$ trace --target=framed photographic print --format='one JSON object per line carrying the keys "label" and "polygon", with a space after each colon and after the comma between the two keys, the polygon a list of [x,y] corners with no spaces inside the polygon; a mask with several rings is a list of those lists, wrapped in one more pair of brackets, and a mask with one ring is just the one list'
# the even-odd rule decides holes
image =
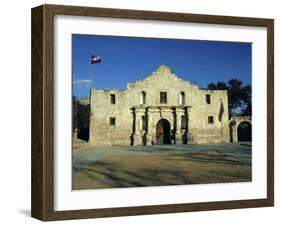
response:
{"label": "framed photographic print", "polygon": [[273,206],[274,200],[274,30],[274,19],[251,18],[98,8],[52,5],[43,5],[32,9],[32,216],[45,221],[54,220],[123,216],[132,215],[242,208]]}

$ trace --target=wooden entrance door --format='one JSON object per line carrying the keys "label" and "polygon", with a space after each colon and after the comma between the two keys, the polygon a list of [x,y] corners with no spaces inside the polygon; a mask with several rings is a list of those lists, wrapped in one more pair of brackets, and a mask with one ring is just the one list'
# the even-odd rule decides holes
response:
{"label": "wooden entrance door", "polygon": [[171,144],[170,129],[170,124],[167,120],[163,119],[159,120],[156,126],[156,138],[157,144]]}

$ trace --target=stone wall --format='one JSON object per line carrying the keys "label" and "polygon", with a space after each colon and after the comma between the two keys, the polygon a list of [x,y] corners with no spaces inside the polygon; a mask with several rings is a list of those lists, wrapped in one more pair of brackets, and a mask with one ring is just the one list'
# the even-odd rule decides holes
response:
{"label": "stone wall", "polygon": [[249,123],[251,126],[252,124],[252,120],[251,116],[234,116],[230,118],[229,123],[230,142],[236,143],[237,141],[238,143],[238,129],[240,124],[244,122]]}
{"label": "stone wall", "polygon": [[[92,89],[90,103],[91,107],[90,122],[90,142],[95,145],[128,145],[132,144],[137,145],[142,144],[144,135],[147,140],[146,144],[151,144],[156,138],[156,124],[162,118],[168,120],[171,126],[171,136],[176,136],[175,140],[179,143],[184,136],[188,143],[196,143],[229,142],[228,112],[227,91],[219,90],[205,90],[199,89],[197,85],[181,79],[177,76],[166,66],[162,65],[154,72],[143,80],[132,83],[127,83],[127,90],[102,90]],[[181,130],[181,116],[187,116],[187,124],[185,130]],[[167,92],[167,103],[160,103],[160,92]],[[147,123],[147,128],[143,131],[141,117],[146,117]],[[115,104],[112,104],[110,98],[113,93],[115,96]],[[208,123],[208,116],[213,116],[213,124]],[[110,118],[115,118],[115,126],[110,125]],[[206,103],[206,94],[210,95],[210,104]],[[143,103],[142,96],[145,91],[145,103]],[[181,94],[184,93],[184,98]]]}

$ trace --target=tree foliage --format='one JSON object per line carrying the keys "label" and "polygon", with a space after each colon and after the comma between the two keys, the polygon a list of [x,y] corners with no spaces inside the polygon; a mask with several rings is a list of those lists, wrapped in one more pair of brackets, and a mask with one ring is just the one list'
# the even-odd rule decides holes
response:
{"label": "tree foliage", "polygon": [[207,88],[211,90],[227,90],[228,92],[228,105],[230,117],[234,115],[251,115],[252,113],[252,104],[251,85],[244,85],[242,81],[237,79],[232,79],[227,82],[227,83],[223,82],[211,83],[208,84]]}
{"label": "tree foliage", "polygon": [[73,131],[77,130],[78,124],[78,103],[79,103],[76,97],[73,94],[72,101],[72,129]]}
{"label": "tree foliage", "polygon": [[77,132],[77,138],[83,139],[84,140],[88,140],[89,134],[89,123],[90,111],[90,107],[89,103],[85,102],[81,102],[81,99],[76,98],[78,97],[73,96],[72,99],[72,126],[73,132]]}

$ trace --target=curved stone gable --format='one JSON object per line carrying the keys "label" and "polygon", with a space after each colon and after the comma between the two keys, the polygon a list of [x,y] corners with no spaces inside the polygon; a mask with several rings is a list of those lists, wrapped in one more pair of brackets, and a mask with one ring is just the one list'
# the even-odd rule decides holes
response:
{"label": "curved stone gable", "polygon": [[179,77],[174,73],[172,71],[168,66],[164,65],[160,65],[157,69],[145,78],[143,80],[139,80],[135,82],[127,84],[127,89],[136,88],[140,88],[149,86],[154,87],[160,86],[164,88],[165,87],[169,87],[172,85],[176,87],[176,88],[185,87],[189,88],[198,89],[198,86],[188,81],[184,80]]}

